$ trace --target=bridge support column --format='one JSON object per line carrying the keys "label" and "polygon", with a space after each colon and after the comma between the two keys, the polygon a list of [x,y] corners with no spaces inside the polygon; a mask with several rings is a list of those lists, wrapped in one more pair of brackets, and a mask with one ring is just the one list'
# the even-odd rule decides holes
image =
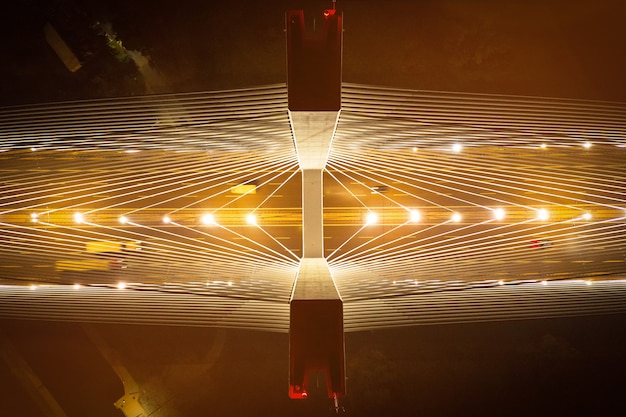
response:
{"label": "bridge support column", "polygon": [[320,32],[309,38],[304,29],[303,11],[291,11],[287,13],[286,23],[287,41],[289,115],[299,164],[302,171],[303,253],[290,301],[290,357],[289,396],[295,399],[307,398],[310,377],[316,373],[324,373],[328,397],[336,399],[345,394],[345,372],[343,318],[343,304],[324,256],[323,239],[323,174],[339,115],[341,100],[341,73],[342,17],[334,10],[326,10],[320,20]]}

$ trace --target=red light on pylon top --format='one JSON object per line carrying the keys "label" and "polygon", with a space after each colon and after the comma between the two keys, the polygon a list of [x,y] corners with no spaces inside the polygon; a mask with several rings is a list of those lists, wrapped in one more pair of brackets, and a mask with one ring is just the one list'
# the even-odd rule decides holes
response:
{"label": "red light on pylon top", "polygon": [[327,18],[332,15],[334,15],[336,10],[332,9],[325,9],[323,13],[324,17]]}
{"label": "red light on pylon top", "polygon": [[306,390],[303,386],[297,385],[290,385],[289,393],[289,397],[292,399],[306,399],[308,398],[308,394]]}

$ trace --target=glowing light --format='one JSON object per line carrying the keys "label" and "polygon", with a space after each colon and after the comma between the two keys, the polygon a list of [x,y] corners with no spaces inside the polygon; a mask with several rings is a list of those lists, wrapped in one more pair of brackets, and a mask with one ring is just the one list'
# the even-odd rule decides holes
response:
{"label": "glowing light", "polygon": [[417,152],[418,150],[418,148],[417,147],[413,147],[412,150],[413,152]]}
{"label": "glowing light", "polygon": [[537,219],[540,220],[544,221],[549,219],[549,213],[547,209],[542,209],[544,208],[537,210]]}
{"label": "glowing light", "polygon": [[248,194],[256,194],[257,186],[255,182],[250,182],[246,183],[240,184],[231,188],[231,192],[235,194],[241,194],[239,195]]}
{"label": "glowing light", "polygon": [[420,221],[421,219],[421,214],[419,210],[411,210],[410,213],[410,221],[415,223]]}
{"label": "glowing light", "polygon": [[125,150],[125,153],[130,153],[128,154],[136,153],[140,152],[140,150],[134,149],[128,149],[130,150]]}
{"label": "glowing light", "polygon": [[126,288],[126,283],[124,282],[120,282],[117,284],[117,288],[121,290]]}
{"label": "glowing light", "polygon": [[498,283],[498,285],[502,286],[503,284],[504,286],[504,281],[503,280],[499,280]]}
{"label": "glowing light", "polygon": [[118,218],[120,219],[118,219],[121,224],[127,224],[129,220],[126,216],[123,215]]}
{"label": "glowing light", "polygon": [[582,214],[581,218],[586,221],[591,220],[592,216],[591,213],[587,212],[583,214]]}
{"label": "glowing light", "polygon": [[30,290],[35,290],[37,289],[37,285],[33,284],[30,285]]}
{"label": "glowing light", "polygon": [[546,149],[547,147],[548,146],[544,143],[543,142],[540,146],[541,149]]}
{"label": "glowing light", "polygon": [[456,212],[452,214],[451,219],[454,222],[460,222],[462,218],[461,214],[457,212]]}
{"label": "glowing light", "polygon": [[462,145],[460,143],[456,143],[452,145],[452,151],[457,153],[461,151],[462,149]]}
{"label": "glowing light", "polygon": [[30,218],[31,216],[31,221],[35,223],[39,222],[38,221],[38,214],[36,213],[31,213]]}
{"label": "glowing light", "polygon": [[228,281],[227,284],[228,286],[232,286],[234,284],[230,281]]}
{"label": "glowing light", "polygon": [[541,284],[544,286],[545,286],[549,283],[545,280],[544,280],[540,282],[542,283]]}
{"label": "glowing light", "polygon": [[164,224],[168,224],[171,223],[171,218],[169,216],[165,215],[162,220]]}
{"label": "glowing light", "polygon": [[77,283],[73,285],[73,287],[76,291],[77,290],[81,288],[81,285]]}
{"label": "glowing light", "polygon": [[497,208],[493,210],[493,212],[494,218],[497,220],[503,220],[505,217],[506,213],[504,209],[502,208]]}
{"label": "glowing light", "polygon": [[366,216],[366,225],[371,225],[377,223],[378,219],[378,216],[373,212],[369,212]]}
{"label": "glowing light", "polygon": [[33,152],[37,151],[37,148],[33,147],[32,147],[29,149]]}
{"label": "glowing light", "polygon": [[252,213],[251,213],[247,215],[246,220],[246,221],[248,224],[256,226],[257,224],[257,220],[256,216]]}
{"label": "glowing light", "polygon": [[585,283],[587,286],[590,286],[594,283],[590,280],[586,280]]}
{"label": "glowing light", "polygon": [[587,149],[591,148],[592,147],[592,143],[590,142],[584,142],[583,147]]}
{"label": "glowing light", "polygon": [[216,223],[215,219],[213,215],[214,214],[206,213],[208,214],[204,214],[201,218],[201,222],[206,225],[215,225]]}
{"label": "glowing light", "polygon": [[82,213],[78,212],[75,212],[73,216],[75,222],[79,224],[83,223],[85,220],[84,216]]}

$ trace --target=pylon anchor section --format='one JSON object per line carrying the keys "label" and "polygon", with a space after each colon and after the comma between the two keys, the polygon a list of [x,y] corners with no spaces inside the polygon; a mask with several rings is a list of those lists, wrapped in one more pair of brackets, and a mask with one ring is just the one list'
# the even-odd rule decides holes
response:
{"label": "pylon anchor section", "polygon": [[327,161],[330,148],[338,120],[339,115],[339,111],[289,111],[289,115],[297,156],[301,170],[318,169],[324,169]]}
{"label": "pylon anchor section", "polygon": [[309,377],[315,373],[321,373],[325,375],[327,393],[329,398],[345,396],[345,360],[343,318],[343,305],[325,258],[303,258],[300,264],[290,303],[290,379],[289,396],[294,399],[305,399],[309,394]]}

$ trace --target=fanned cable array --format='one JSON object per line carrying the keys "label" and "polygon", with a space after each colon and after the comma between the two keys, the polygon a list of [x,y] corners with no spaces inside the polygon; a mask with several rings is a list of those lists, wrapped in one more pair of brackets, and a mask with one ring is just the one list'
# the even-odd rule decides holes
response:
{"label": "fanned cable array", "polygon": [[238,299],[185,293],[171,293],[159,291],[133,291],[95,287],[84,287],[78,288],[62,285],[44,285],[34,290],[24,286],[0,286],[0,317],[9,318],[71,322],[146,325],[165,325],[195,327],[212,327],[246,329],[287,333],[289,326],[289,306],[285,303]]}
{"label": "fanned cable array", "polygon": [[326,254],[343,298],[353,300],[496,286],[548,280],[621,278],[626,274],[626,106],[618,103],[384,89],[352,84],[344,85],[342,111],[330,155],[326,175]]}
{"label": "fanned cable array", "polygon": [[[346,332],[381,329],[404,326],[470,323],[510,320],[521,320],[626,313],[626,280],[598,281],[567,280],[547,283],[526,283],[518,285],[504,285],[492,288],[474,288],[455,291],[446,290],[407,295],[401,297],[379,298],[348,302],[344,306],[344,328]],[[134,291],[97,287],[74,288],[70,286],[49,286],[45,285],[33,290],[23,286],[0,286],[0,317],[34,320],[47,320],[77,322],[236,328],[286,333],[289,329],[289,308],[287,304],[260,300],[246,300],[196,294],[155,291]]]}
{"label": "fanned cable array", "polygon": [[285,85],[243,90],[139,97],[4,108],[0,114],[0,143],[2,166],[0,209],[2,276],[3,282],[39,284],[104,285],[169,292],[194,292],[209,295],[286,301],[289,294],[300,256],[300,207],[282,203],[285,194],[299,192],[300,182],[286,106]]}
{"label": "fanned cable array", "polygon": [[225,91],[170,94],[6,107],[0,110],[0,151],[21,149],[40,150],[105,150],[134,152],[139,150],[204,151],[249,151],[270,152],[274,150],[284,151],[284,141],[290,130],[285,130],[286,89],[284,85],[273,85],[259,88]]}
{"label": "fanned cable array", "polygon": [[526,283],[522,285],[505,285],[492,288],[476,288],[459,291],[444,291],[410,295],[399,297],[356,301],[345,305],[344,314],[344,324],[346,331],[359,331],[418,325],[433,325],[558,318],[588,316],[626,313],[626,280],[601,281],[592,283],[588,281],[575,280],[544,283]]}

